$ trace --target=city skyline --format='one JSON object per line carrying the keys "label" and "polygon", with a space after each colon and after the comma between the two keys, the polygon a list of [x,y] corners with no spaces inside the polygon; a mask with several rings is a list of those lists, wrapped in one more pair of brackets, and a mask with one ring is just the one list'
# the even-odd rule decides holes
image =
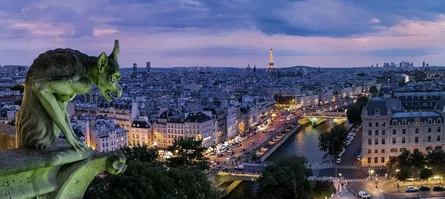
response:
{"label": "city skyline", "polygon": [[134,62],[143,68],[146,61],[151,61],[152,67],[199,66],[224,66],[245,67],[250,64],[260,68],[267,68],[270,48],[274,49],[274,63],[277,68],[298,65],[333,67],[369,66],[378,63],[380,67],[386,62],[397,62],[404,61],[414,62],[414,66],[421,66],[423,61],[432,65],[445,66],[445,38],[445,2],[439,0],[426,2],[413,1],[373,1],[359,3],[351,0],[335,1],[320,0],[304,1],[261,1],[243,0],[216,2],[190,0],[172,1],[174,0],[156,1],[130,0],[125,2],[114,0],[63,2],[52,0],[10,0],[0,3],[0,24],[4,27],[0,35],[0,39],[3,45],[0,51],[0,64],[11,64],[30,65],[37,56],[47,50],[57,48],[71,48],[97,56],[104,49],[108,49],[111,54],[114,38],[121,41],[120,67],[130,68]]}

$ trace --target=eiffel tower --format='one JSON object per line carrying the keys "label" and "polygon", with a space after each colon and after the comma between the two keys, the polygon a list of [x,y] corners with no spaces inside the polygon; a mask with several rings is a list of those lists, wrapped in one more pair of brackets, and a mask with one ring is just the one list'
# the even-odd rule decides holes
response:
{"label": "eiffel tower", "polygon": [[272,70],[276,70],[275,69],[273,61],[273,51],[274,50],[270,49],[270,54],[269,63],[268,67],[266,71],[269,72],[274,71]]}

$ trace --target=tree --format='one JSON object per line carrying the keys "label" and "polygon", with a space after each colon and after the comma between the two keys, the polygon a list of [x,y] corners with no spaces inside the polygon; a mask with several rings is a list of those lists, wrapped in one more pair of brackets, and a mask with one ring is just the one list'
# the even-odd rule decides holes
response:
{"label": "tree", "polygon": [[425,161],[423,153],[418,150],[414,150],[410,157],[410,165],[416,169],[420,169],[424,168],[425,164]]}
{"label": "tree", "polygon": [[355,125],[358,125],[362,123],[361,117],[362,111],[362,110],[358,104],[354,104],[350,107],[348,108],[346,113],[348,121],[349,122]]}
{"label": "tree", "polygon": [[341,125],[335,125],[331,128],[330,132],[325,132],[320,134],[319,138],[319,142],[318,146],[321,151],[326,152],[332,157],[333,156],[337,156],[343,150],[345,139],[346,141],[347,135],[347,128]]}
{"label": "tree", "polygon": [[400,80],[398,83],[398,87],[404,87],[406,84],[404,80]]}
{"label": "tree", "polygon": [[259,185],[258,190],[258,199],[287,199],[298,198],[296,188],[296,181],[295,176],[289,175],[292,171],[287,167],[281,167],[274,165],[270,165],[263,170],[262,174],[258,180]]}
{"label": "tree", "polygon": [[436,173],[438,173],[445,174],[445,167],[442,165],[445,165],[445,153],[443,150],[439,149],[435,149],[435,150],[428,152],[428,153],[425,158],[425,159],[429,166],[431,166]]}
{"label": "tree", "polygon": [[362,109],[363,107],[363,106],[367,104],[368,100],[368,97],[364,96],[360,96],[360,98],[359,96],[356,103],[360,103],[361,107]]}
{"label": "tree", "polygon": [[24,92],[24,86],[20,84],[18,85],[16,85],[10,88],[10,90],[19,90],[21,94],[22,93]]}
{"label": "tree", "polygon": [[101,183],[96,183],[95,186],[90,186],[85,195],[84,198],[105,199],[105,198],[116,199],[143,199],[147,198],[166,199],[180,199],[185,198],[208,199],[206,198],[217,199],[216,194],[212,188],[210,183],[204,173],[200,170],[189,168],[175,168],[167,169],[161,165],[144,162],[128,162],[127,171],[120,175],[107,175],[103,178],[96,178],[95,181],[101,181]]}
{"label": "tree", "polygon": [[411,154],[409,150],[404,150],[398,157],[398,166],[397,164],[398,168],[399,168],[403,166],[405,166],[405,167],[410,165],[411,163]]}
{"label": "tree", "polygon": [[378,90],[376,86],[374,85],[372,86],[371,86],[369,90],[370,94],[374,97],[377,96],[378,92]]}
{"label": "tree", "polygon": [[433,175],[433,173],[431,169],[424,168],[420,170],[419,178],[423,180],[425,180],[431,178]]}
{"label": "tree", "polygon": [[314,180],[314,185],[313,190],[317,190],[313,193],[313,198],[316,199],[322,199],[329,198],[332,194],[336,192],[335,186],[334,185],[332,181],[327,181],[329,180],[323,181],[316,180],[315,182]]}
{"label": "tree", "polygon": [[158,156],[158,152],[157,148],[153,147],[149,147],[145,145],[141,146],[135,146],[131,148],[129,147],[122,149],[122,150],[126,157],[128,162],[134,161],[135,162],[153,162]]}
{"label": "tree", "polygon": [[408,168],[401,168],[399,172],[396,175],[397,180],[402,181],[404,181],[410,177],[410,173]]}
{"label": "tree", "polygon": [[208,159],[203,154],[206,149],[202,145],[202,140],[196,140],[193,138],[180,138],[174,140],[173,145],[169,147],[169,151],[173,153],[173,157],[172,157],[167,160],[170,167],[176,167],[191,166],[197,168],[204,169],[208,169]]}
{"label": "tree", "polygon": [[366,76],[366,74],[362,72],[360,73],[358,73],[357,76],[362,77]]}
{"label": "tree", "polygon": [[398,157],[390,156],[390,157],[386,165],[388,172],[389,175],[391,176],[395,175],[398,168]]}
{"label": "tree", "polygon": [[309,198],[312,192],[312,186],[307,179],[308,175],[312,175],[312,171],[306,168],[306,158],[299,156],[292,156],[288,157],[284,157],[273,163],[267,167],[263,170],[262,174],[258,180],[259,185],[258,196],[261,199],[270,198],[274,199]]}

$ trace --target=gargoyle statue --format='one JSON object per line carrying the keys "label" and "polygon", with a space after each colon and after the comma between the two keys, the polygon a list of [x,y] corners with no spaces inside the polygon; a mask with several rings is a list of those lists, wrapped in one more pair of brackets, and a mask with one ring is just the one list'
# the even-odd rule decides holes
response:
{"label": "gargoyle statue", "polygon": [[21,106],[16,117],[16,145],[21,148],[40,149],[45,149],[53,143],[61,131],[70,145],[77,151],[87,148],[83,143],[79,141],[73,130],[68,116],[66,111],[67,103],[73,99],[76,94],[83,94],[88,92],[94,83],[108,102],[112,100],[111,94],[115,97],[120,97],[122,93],[122,89],[118,82],[121,77],[118,64],[119,46],[118,40],[116,39],[112,53],[107,57],[106,53],[102,52],[99,57],[89,56],[76,50],[68,49],[60,49],[50,50],[38,56],[34,61],[27,74],[24,89],[24,94]]}

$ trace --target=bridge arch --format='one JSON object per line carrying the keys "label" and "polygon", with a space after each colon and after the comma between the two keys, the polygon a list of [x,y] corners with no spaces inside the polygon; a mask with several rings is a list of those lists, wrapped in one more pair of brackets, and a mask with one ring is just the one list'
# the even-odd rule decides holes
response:
{"label": "bridge arch", "polygon": [[309,123],[312,125],[315,125],[320,119],[321,118],[311,117],[303,117],[299,119],[298,122],[301,125],[305,125]]}

